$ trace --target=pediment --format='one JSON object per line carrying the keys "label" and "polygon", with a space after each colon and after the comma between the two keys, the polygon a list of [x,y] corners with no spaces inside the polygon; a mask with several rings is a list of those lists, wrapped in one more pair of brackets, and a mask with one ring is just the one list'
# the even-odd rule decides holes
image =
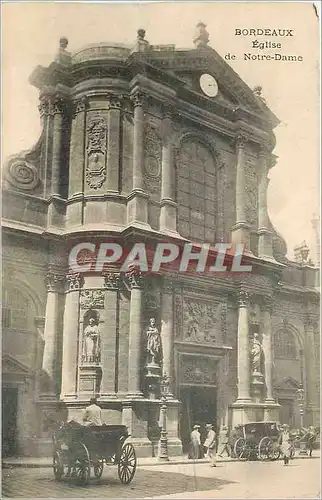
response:
{"label": "pediment", "polygon": [[149,63],[165,71],[177,76],[188,87],[192,88],[195,84],[195,77],[203,73],[211,73],[216,79],[218,84],[219,90],[218,96],[213,100],[236,107],[241,107],[260,116],[262,119],[271,123],[273,128],[278,125],[279,120],[270,110],[262,99],[254,94],[253,90],[248,86],[232,68],[214,49],[208,47],[203,49],[185,50],[181,50],[165,52],[149,52],[146,58]]}
{"label": "pediment", "polygon": [[32,372],[22,363],[13,357],[9,355],[4,355],[2,358],[2,372],[3,376],[8,375],[13,375],[21,377],[25,377],[32,376]]}
{"label": "pediment", "polygon": [[294,391],[300,388],[301,387],[301,383],[295,379],[291,377],[285,377],[276,384],[276,389],[280,390],[289,391]]}

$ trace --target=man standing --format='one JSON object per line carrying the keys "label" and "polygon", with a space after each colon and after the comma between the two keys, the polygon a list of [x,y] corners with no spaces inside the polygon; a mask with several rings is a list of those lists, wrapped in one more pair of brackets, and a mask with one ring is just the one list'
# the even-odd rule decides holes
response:
{"label": "man standing", "polygon": [[206,448],[206,453],[209,459],[210,459],[211,467],[216,467],[216,434],[213,428],[212,424],[206,424],[207,435],[206,439],[204,443],[204,447]]}
{"label": "man standing", "polygon": [[86,407],[84,412],[83,421],[84,425],[89,426],[100,426],[102,425],[101,414],[101,408],[98,406],[96,398],[92,398],[91,397],[89,406]]}
{"label": "man standing", "polygon": [[222,457],[224,452],[226,452],[228,457],[230,457],[230,450],[229,441],[228,428],[227,426],[223,426],[219,434],[219,443],[218,447],[219,453],[219,457]]}
{"label": "man standing", "polygon": [[199,430],[200,426],[198,425],[194,425],[192,431],[190,435],[191,441],[191,448],[189,456],[189,458],[193,459],[197,459],[201,458],[201,439]]}

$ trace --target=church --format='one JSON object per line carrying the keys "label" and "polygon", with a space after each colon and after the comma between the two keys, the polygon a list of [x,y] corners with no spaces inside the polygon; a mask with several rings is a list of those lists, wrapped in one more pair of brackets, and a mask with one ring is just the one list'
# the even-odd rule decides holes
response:
{"label": "church", "polygon": [[[170,45],[153,45],[147,40],[145,31],[140,29],[132,45],[97,43],[70,54],[67,39],[62,37],[56,58],[48,67],[36,66],[29,80],[39,91],[39,109],[42,131],[38,142],[29,150],[7,159],[3,177],[3,308],[2,313],[3,455],[51,455],[51,436],[57,422],[74,419],[80,422],[91,397],[97,396],[105,423],[127,425],[138,456],[155,456],[157,447],[161,403],[166,397],[168,453],[177,456],[185,452],[193,424],[211,422],[217,428],[255,421],[279,421],[293,426],[319,425],[320,377],[319,296],[318,269],[312,265],[304,248],[295,262],[288,259],[285,241],[272,225],[267,210],[268,171],[276,165],[274,130],[280,121],[266,105],[259,86],[252,90],[210,45],[206,24],[198,23],[189,50]],[[126,249],[143,242],[152,250],[162,241],[182,247],[186,243],[215,245],[220,242],[244,245],[252,273],[187,274],[174,269],[153,275],[138,272],[134,267],[124,273],[114,264],[97,273],[94,268],[79,274],[69,267],[69,255],[74,246],[89,242],[97,245],[109,238]]]}

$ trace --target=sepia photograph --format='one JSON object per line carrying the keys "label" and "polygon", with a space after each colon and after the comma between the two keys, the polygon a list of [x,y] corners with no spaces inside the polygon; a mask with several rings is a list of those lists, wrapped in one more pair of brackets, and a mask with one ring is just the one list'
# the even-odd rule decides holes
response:
{"label": "sepia photograph", "polygon": [[2,159],[1,165],[2,349],[2,498],[130,498],[321,499],[320,474],[320,78],[320,6],[312,2],[53,2],[1,2],[2,34]]}

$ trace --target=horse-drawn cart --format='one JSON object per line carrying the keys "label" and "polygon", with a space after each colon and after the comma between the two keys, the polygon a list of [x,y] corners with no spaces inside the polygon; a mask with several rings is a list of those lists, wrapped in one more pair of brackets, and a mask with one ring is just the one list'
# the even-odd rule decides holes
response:
{"label": "horse-drawn cart", "polygon": [[53,470],[55,479],[59,481],[66,477],[76,477],[80,485],[85,485],[89,482],[92,467],[95,478],[100,478],[103,472],[104,465],[116,465],[118,468],[118,474],[120,481],[124,484],[129,484],[132,480],[135,474],[137,461],[134,448],[131,444],[125,442],[129,435],[126,427],[121,425],[83,426],[74,422],[70,422],[62,425],[55,433],[53,437],[54,452],[53,453]]}
{"label": "horse-drawn cart", "polygon": [[235,457],[241,460],[259,459],[262,460],[277,460],[280,456],[280,449],[278,441],[280,433],[278,425],[276,422],[254,422],[252,423],[244,424],[241,428],[243,435],[235,441],[233,450]]}

